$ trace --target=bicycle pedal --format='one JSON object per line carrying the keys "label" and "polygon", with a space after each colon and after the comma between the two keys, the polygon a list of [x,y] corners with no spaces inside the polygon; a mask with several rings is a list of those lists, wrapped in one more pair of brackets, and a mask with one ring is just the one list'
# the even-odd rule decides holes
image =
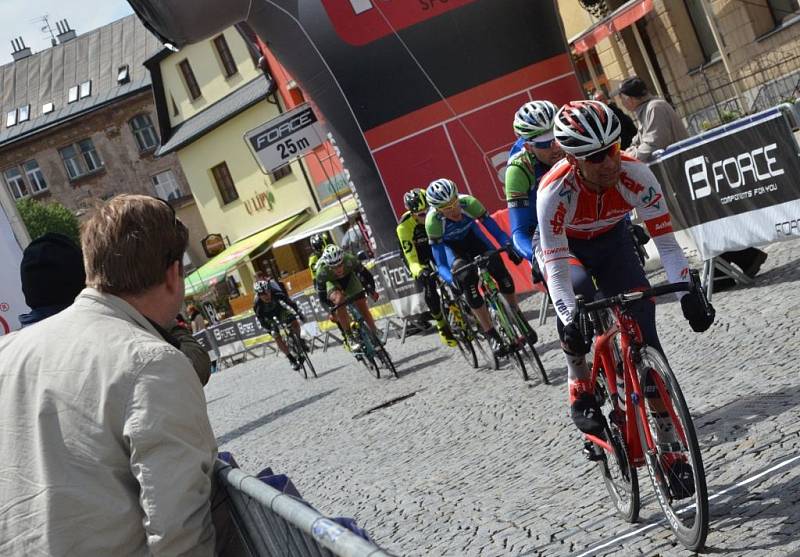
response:
{"label": "bicycle pedal", "polygon": [[601,451],[599,454],[596,450],[594,443],[586,441],[584,445],[582,452],[587,460],[593,462],[600,461],[604,459],[604,455]]}

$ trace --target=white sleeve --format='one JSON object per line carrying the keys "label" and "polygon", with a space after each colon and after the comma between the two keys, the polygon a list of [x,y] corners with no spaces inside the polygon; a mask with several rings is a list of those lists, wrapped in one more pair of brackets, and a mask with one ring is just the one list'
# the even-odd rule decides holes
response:
{"label": "white sleeve", "polygon": [[539,249],[540,255],[539,263],[543,271],[550,295],[559,318],[565,325],[573,320],[575,308],[575,296],[569,270],[569,246],[565,231],[565,227],[575,209],[568,204],[567,197],[558,196],[559,184],[554,183],[545,187],[540,187],[537,199],[538,230],[540,235]]}

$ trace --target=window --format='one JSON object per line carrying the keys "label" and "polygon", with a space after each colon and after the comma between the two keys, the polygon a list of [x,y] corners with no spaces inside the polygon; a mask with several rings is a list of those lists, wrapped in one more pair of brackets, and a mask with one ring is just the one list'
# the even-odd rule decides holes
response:
{"label": "window", "polygon": [[48,186],[42,171],[36,160],[30,160],[22,164],[28,181],[31,187],[31,193],[38,193],[47,190]]}
{"label": "window", "polygon": [[6,126],[9,127],[16,125],[17,121],[17,110],[15,109],[13,110],[8,112],[7,115]]}
{"label": "window", "polygon": [[121,85],[129,82],[130,80],[129,69],[129,65],[124,65],[118,68],[117,82]]}
{"label": "window", "polygon": [[75,145],[70,145],[59,150],[61,156],[70,181],[87,174],[96,171],[104,166],[95,148],[91,139],[86,139],[79,142]]}
{"label": "window", "polygon": [[50,102],[43,104],[42,107],[42,112],[43,114],[47,114],[54,111],[54,103]]}
{"label": "window", "polygon": [[30,103],[21,107],[18,110],[18,122],[21,123],[30,120]]}
{"label": "window", "polygon": [[179,63],[179,67],[182,74],[186,86],[192,99],[195,100],[201,96],[201,92],[188,60],[184,59]]}
{"label": "window", "polygon": [[239,198],[239,196],[234,184],[226,163],[224,162],[211,169],[216,184],[224,205],[228,204]]}
{"label": "window", "polygon": [[226,77],[230,77],[238,72],[238,70],[224,35],[220,35],[213,39],[213,43],[224,71]]}
{"label": "window", "polygon": [[156,196],[162,199],[170,201],[178,199],[185,195],[183,191],[178,183],[172,170],[167,170],[151,177],[152,182],[156,193]]}
{"label": "window", "polygon": [[91,80],[81,83],[80,88],[80,97],[81,99],[87,97],[91,95]]}
{"label": "window", "polygon": [[103,166],[103,164],[95,148],[91,139],[85,139],[77,143],[80,149],[89,172],[95,171]]}
{"label": "window", "polygon": [[290,164],[285,165],[278,168],[270,174],[270,178],[273,183],[283,178],[292,174],[292,170]]}
{"label": "window", "polygon": [[776,26],[781,24],[786,19],[790,16],[797,13],[800,8],[798,4],[798,0],[767,0],[768,5]]}
{"label": "window", "polygon": [[8,169],[4,173],[4,177],[7,185],[14,199],[21,199],[28,196],[28,191],[21,173],[17,167]]}
{"label": "window", "polygon": [[159,144],[159,139],[155,131],[151,118],[146,114],[140,114],[131,119],[129,123],[139,148],[140,153],[154,149]]}
{"label": "window", "polygon": [[[708,62],[718,54],[718,49],[702,5],[700,3],[706,0],[684,0],[689,17],[694,28],[696,37],[703,55],[705,61]],[[713,8],[708,6],[709,10]]]}
{"label": "window", "polygon": [[76,86],[71,87],[68,92],[68,103],[72,103],[78,100],[78,96],[79,88],[76,84]]}

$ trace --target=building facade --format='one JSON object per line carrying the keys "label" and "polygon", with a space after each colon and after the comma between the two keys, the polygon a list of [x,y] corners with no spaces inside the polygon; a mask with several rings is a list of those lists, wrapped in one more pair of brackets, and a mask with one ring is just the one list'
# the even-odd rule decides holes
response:
{"label": "building facade", "polygon": [[[558,0],[562,19],[576,59],[585,64],[584,85],[587,92],[598,88],[611,89],[627,76],[637,74],[648,82],[652,91],[667,98],[685,118],[690,131],[694,133],[739,116],[763,110],[783,101],[800,98],[800,2],[795,0],[657,0]],[[599,28],[613,23],[616,31],[593,43],[588,51],[576,52]],[[586,64],[587,59],[594,60],[594,64]]]}
{"label": "building facade", "polygon": [[[259,67],[260,52],[238,27],[231,27],[208,40],[186,46],[178,52],[163,50],[145,62],[152,78],[162,143],[157,156],[177,155],[207,230],[213,234],[221,234],[232,248],[249,238],[297,217],[304,218],[319,211],[320,205],[302,162],[295,161],[271,173],[265,172],[244,140],[247,132],[280,115],[284,108],[276,94],[276,82]],[[268,272],[280,277],[301,265],[302,256],[291,249],[270,250],[269,237],[261,244],[225,274],[232,309],[237,313],[247,308],[252,301],[250,294],[257,272]],[[192,279],[209,280],[203,287],[220,284],[220,276],[205,275],[204,268]]]}
{"label": "building facade", "polygon": [[5,186],[15,200],[31,197],[41,202],[58,201],[81,218],[95,203],[121,193],[135,193],[159,196],[170,201],[183,219],[192,222],[188,263],[197,266],[207,260],[199,242],[207,234],[200,220],[185,177],[175,156],[155,158],[159,140],[149,75],[143,65],[148,53],[159,51],[160,45],[135,16],[129,16],[80,36],[72,30],[59,36],[60,44],[33,55],[28,48],[14,52],[15,61],[0,67],[0,113],[2,117],[0,136],[0,168]]}

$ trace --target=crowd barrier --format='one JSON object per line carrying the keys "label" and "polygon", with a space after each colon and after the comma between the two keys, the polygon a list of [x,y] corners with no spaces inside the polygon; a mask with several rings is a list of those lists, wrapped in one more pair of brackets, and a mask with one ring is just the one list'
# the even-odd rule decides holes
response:
{"label": "crowd barrier", "polygon": [[331,519],[322,515],[304,502],[269,485],[221,460],[217,460],[215,470],[218,481],[228,498],[228,510],[240,537],[236,539],[236,547],[229,547],[222,555],[230,555],[258,557],[288,556],[297,557],[390,557],[390,554]]}

